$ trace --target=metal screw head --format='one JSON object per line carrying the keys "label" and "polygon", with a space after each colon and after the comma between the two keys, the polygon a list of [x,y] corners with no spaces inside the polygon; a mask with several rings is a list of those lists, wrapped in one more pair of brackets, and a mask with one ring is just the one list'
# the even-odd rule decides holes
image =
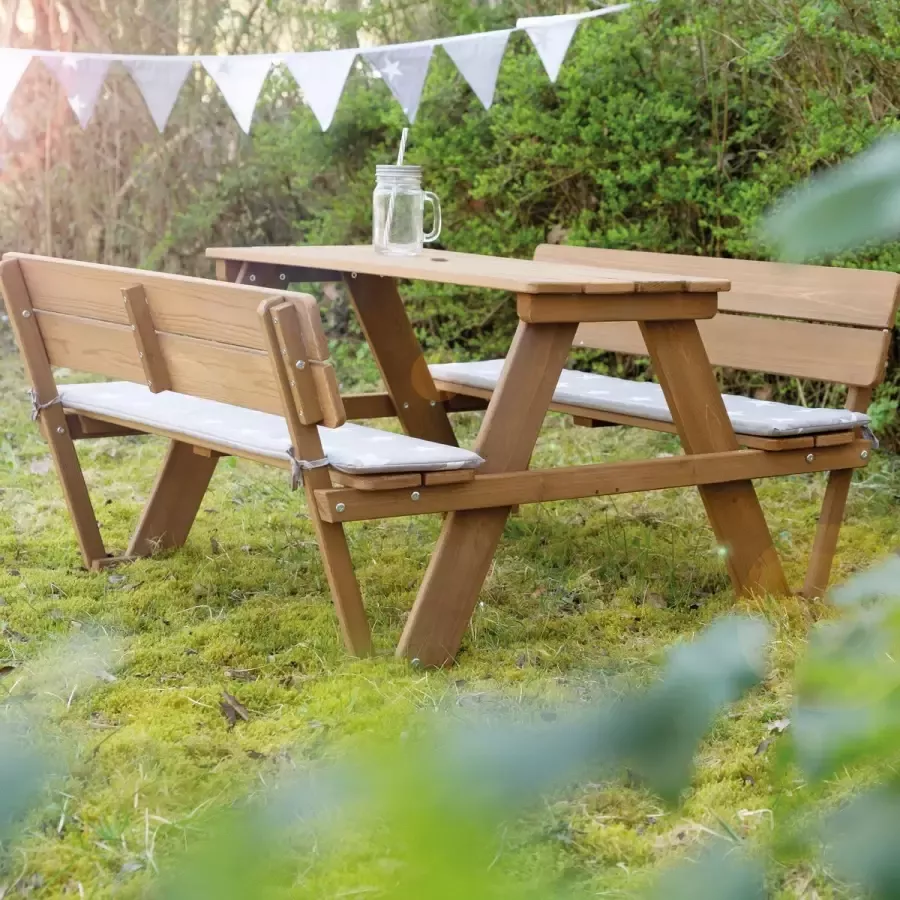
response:
{"label": "metal screw head", "polygon": [[335,508],[337,513],[343,513],[345,510],[345,504],[341,502],[337,503]]}
{"label": "metal screw head", "polygon": [[296,382],[293,380],[291,380],[290,383],[291,387],[295,387],[296,386]]}
{"label": "metal screw head", "polygon": [[421,667],[421,663],[419,659],[420,658],[413,658],[411,661],[411,666],[414,668],[419,668]]}
{"label": "metal screw head", "polygon": [[869,451],[867,450],[863,450],[860,455],[861,459],[866,460],[869,458]]}
{"label": "metal screw head", "polygon": [[151,380],[150,382],[149,379],[147,383],[148,388],[152,388],[153,384]]}
{"label": "metal screw head", "polygon": [[411,500],[416,501],[420,500],[420,492],[414,490],[411,494]]}
{"label": "metal screw head", "polygon": [[432,407],[436,406],[436,401],[430,401],[430,406]]}
{"label": "metal screw head", "polygon": [[286,275],[283,273],[282,272],[279,276],[279,280],[283,282],[284,281],[286,280]]}
{"label": "metal screw head", "polygon": [[249,277],[249,281],[253,284],[256,280],[256,276],[253,274],[252,273]]}
{"label": "metal screw head", "polygon": [[142,359],[143,359],[144,355],[142,351],[141,353],[139,350],[139,358]]}
{"label": "metal screw head", "polygon": [[306,362],[302,360],[298,360],[295,365],[296,369],[301,370],[305,369],[306,365]]}
{"label": "metal screw head", "polygon": [[409,408],[409,404],[408,402],[404,402],[403,405],[403,409],[407,409]]}
{"label": "metal screw head", "polygon": [[31,310],[30,310],[25,309],[22,313],[23,318],[29,318],[33,315],[32,314]]}
{"label": "metal screw head", "polygon": [[136,331],[136,325],[132,325],[131,328],[132,331]]}
{"label": "metal screw head", "polygon": [[61,426],[58,426],[56,430],[58,434],[65,434],[65,428]]}
{"label": "metal screw head", "polygon": [[815,458],[814,454],[811,453],[806,456],[806,462],[810,464],[814,462]]}
{"label": "metal screw head", "polygon": [[279,321],[277,318],[273,318],[273,324],[278,325]]}
{"label": "metal screw head", "polygon": [[358,276],[356,272],[352,272],[351,274],[351,278],[353,279],[357,279]]}

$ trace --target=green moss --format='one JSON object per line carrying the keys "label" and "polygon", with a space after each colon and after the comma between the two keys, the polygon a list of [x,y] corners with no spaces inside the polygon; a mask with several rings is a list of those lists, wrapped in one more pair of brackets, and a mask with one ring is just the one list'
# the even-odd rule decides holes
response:
{"label": "green moss", "polygon": [[[796,598],[735,602],[695,491],[680,491],[525,507],[510,522],[455,669],[444,672],[417,672],[391,656],[438,532],[437,517],[361,524],[348,531],[380,654],[371,660],[352,660],[343,651],[310,522],[282,474],[241,462],[222,464],[186,547],[103,574],[84,572],[47,453],[27,414],[19,366],[9,355],[0,365],[4,428],[0,466],[0,658],[27,665],[60,638],[105,634],[114,645],[108,666],[115,679],[81,687],[72,680],[39,699],[71,770],[3,858],[13,879],[22,871],[34,897],[92,896],[138,897],[181,846],[196,839],[211,814],[254,790],[290,757],[294,765],[340,754],[370,736],[394,738],[432,710],[490,712],[494,707],[582,698],[649,678],[663,650],[736,605],[764,614],[777,629],[770,680],[717,726],[701,752],[695,785],[677,814],[634,788],[591,785],[568,792],[511,828],[503,864],[524,875],[539,870],[585,881],[598,891],[631,891],[723,821],[737,833],[764,840],[771,806],[770,752],[756,753],[771,720],[783,715],[789,701],[789,680],[810,624],[828,609]],[[109,546],[123,547],[161,459],[161,441],[101,440],[79,448]],[[869,564],[897,543],[900,525],[890,505],[900,483],[894,463],[879,456],[855,484],[837,566],[838,577]],[[819,476],[763,482],[759,491],[793,583],[801,581],[824,482]],[[536,464],[653,456],[675,450],[673,438],[611,429],[580,429],[553,415],[535,454]],[[354,863],[334,869],[318,864],[296,896],[338,896],[385,862],[360,836]],[[231,729],[218,707],[224,689],[236,696],[251,715]],[[465,439],[474,437],[478,416],[459,420]],[[0,691],[17,690],[7,675]]]}

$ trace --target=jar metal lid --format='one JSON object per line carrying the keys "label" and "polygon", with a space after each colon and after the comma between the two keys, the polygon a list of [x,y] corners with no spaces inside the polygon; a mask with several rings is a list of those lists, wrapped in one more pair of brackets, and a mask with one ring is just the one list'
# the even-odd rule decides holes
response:
{"label": "jar metal lid", "polygon": [[405,177],[421,177],[422,167],[417,165],[376,165],[376,177],[384,176]]}

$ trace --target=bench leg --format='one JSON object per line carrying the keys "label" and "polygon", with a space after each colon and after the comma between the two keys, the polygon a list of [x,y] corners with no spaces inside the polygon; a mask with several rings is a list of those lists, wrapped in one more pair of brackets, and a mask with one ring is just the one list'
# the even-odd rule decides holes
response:
{"label": "bench leg", "polygon": [[[416,600],[396,652],[429,667],[453,663],[488,572],[510,511],[509,507],[456,511],[448,515]],[[520,323],[499,383],[487,410],[476,447],[485,460],[480,473],[496,473],[526,469],[558,379],[574,338],[575,324],[532,325]]]}
{"label": "bench leg", "polygon": [[362,657],[372,654],[371,631],[343,526],[326,522],[320,518],[314,493],[316,489],[324,489],[330,486],[330,480],[324,469],[309,471],[306,478],[307,509],[315,527],[317,539],[345,646],[351,654]]}
{"label": "bench leg", "polygon": [[[739,446],[721,397],[696,322],[691,321],[641,323],[641,329],[686,453],[739,451]],[[728,567],[736,592],[741,595],[759,592],[785,596],[790,591],[751,480],[699,487],[714,533],[727,554]]]}
{"label": "bench leg", "polygon": [[89,570],[101,567],[107,555],[74,443],[64,425],[65,420],[61,408],[57,406],[44,411],[43,423],[51,453],[75,531],[85,565]]}
{"label": "bench leg", "polygon": [[838,470],[830,473],[813,547],[802,595],[810,599],[823,596],[827,589],[853,475],[853,470]]}
{"label": "bench leg", "polygon": [[146,557],[160,550],[180,547],[185,543],[206,492],[218,460],[218,455],[205,456],[195,453],[192,445],[172,440],[150,497],[140,519],[127,551],[127,557]]}

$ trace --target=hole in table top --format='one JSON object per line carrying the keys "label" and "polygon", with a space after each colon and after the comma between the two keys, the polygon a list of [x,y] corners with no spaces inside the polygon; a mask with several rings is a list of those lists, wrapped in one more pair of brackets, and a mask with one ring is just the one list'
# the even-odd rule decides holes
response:
{"label": "hole in table top", "polygon": [[445,263],[443,262],[448,262],[450,261],[446,258],[436,257],[430,257],[431,261],[436,262]]}

